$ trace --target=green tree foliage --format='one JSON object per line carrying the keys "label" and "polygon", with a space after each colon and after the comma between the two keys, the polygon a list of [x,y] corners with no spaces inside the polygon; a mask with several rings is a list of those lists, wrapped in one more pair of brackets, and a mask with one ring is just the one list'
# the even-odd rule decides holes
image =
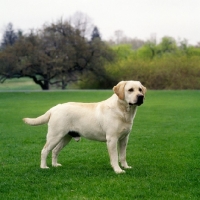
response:
{"label": "green tree foliage", "polygon": [[94,27],[86,37],[87,27],[87,19],[85,22],[82,13],[80,18],[76,17],[75,20],[65,21],[61,20],[53,24],[44,26],[40,31],[34,31],[25,35],[15,32],[11,23],[6,29],[3,40],[1,44],[0,57],[0,82],[4,82],[6,79],[26,77],[30,78],[43,89],[49,89],[52,84],[65,90],[69,82],[76,82],[78,88],[110,88],[119,81],[131,79],[139,80],[150,89],[200,89],[200,50],[199,46],[192,46],[188,45],[187,40],[176,42],[174,38],[170,37],[164,37],[158,44],[154,38],[146,42],[141,41],[137,39],[133,40],[124,37],[121,31],[117,32],[117,42],[112,43],[110,48],[101,38],[98,28]]}
{"label": "green tree foliage", "polygon": [[120,45],[112,49],[117,53],[119,59],[114,63],[107,65],[106,69],[110,76],[116,80],[116,82],[123,80],[139,80],[150,89],[200,89],[200,48],[195,47],[187,45],[186,41],[182,41],[178,46],[174,39],[169,37],[164,37],[159,44],[152,42],[148,42],[143,46],[137,50],[134,50],[129,46]]}
{"label": "green tree foliage", "polygon": [[108,48],[107,44],[101,41],[101,40],[97,38],[91,41],[90,42],[91,48],[93,49],[94,57],[96,57],[99,59],[91,59],[90,66],[89,64],[87,72],[82,75],[78,85],[78,87],[83,88],[98,89],[102,89],[111,88],[115,82],[114,80],[106,70],[105,66],[106,66],[110,63],[114,62],[116,55],[114,51],[110,48]]}
{"label": "green tree foliage", "polygon": [[157,45],[157,54],[172,53],[176,51],[177,49],[176,41],[171,37],[163,37],[161,42],[159,42],[161,43]]}
{"label": "green tree foliage", "polygon": [[152,59],[157,56],[161,56],[165,54],[175,53],[177,50],[177,45],[175,40],[171,37],[163,37],[160,43],[157,45],[155,41],[147,41],[142,47],[138,49],[137,54],[139,58],[146,59]]}

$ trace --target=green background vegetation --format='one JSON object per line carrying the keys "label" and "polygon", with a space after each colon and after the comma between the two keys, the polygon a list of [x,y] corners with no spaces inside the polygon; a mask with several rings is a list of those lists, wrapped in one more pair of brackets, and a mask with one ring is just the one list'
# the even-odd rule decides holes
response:
{"label": "green background vegetation", "polygon": [[[116,81],[125,80],[140,80],[147,88],[152,89],[200,89],[200,49],[195,47],[189,46],[188,47],[183,44],[178,45],[173,39],[169,37],[165,37],[157,46],[155,43],[147,43],[143,46],[137,50],[133,50],[131,45],[122,45],[114,46],[113,49],[117,54],[117,58],[116,62],[113,62],[106,65],[105,66],[106,73],[109,74],[111,79]],[[88,79],[88,86],[90,87],[89,81]],[[173,42],[173,46],[169,45]]]}
{"label": "green background vegetation", "polygon": [[[187,200],[191,199],[195,200],[200,198],[200,157],[199,150],[200,138],[199,131],[200,127],[199,120],[199,110],[200,104],[199,99],[200,91],[148,91],[145,102],[138,110],[130,137],[127,152],[127,159],[129,163],[133,168],[120,175],[115,174],[110,166],[107,150],[105,143],[90,141],[83,139],[79,142],[72,141],[60,154],[59,161],[64,166],[57,168],[51,168],[48,170],[43,170],[39,168],[40,158],[40,152],[45,142],[47,127],[46,125],[34,127],[23,124],[22,117],[35,117],[43,113],[48,109],[56,104],[71,101],[94,102],[103,100],[112,95],[112,90],[107,91],[77,91],[55,92],[0,92],[0,108],[1,112],[0,119],[0,195],[1,199],[95,199],[104,199],[108,200],[113,199],[170,199],[174,200],[183,199]],[[49,156],[48,161],[49,167],[52,161]]]}
{"label": "green background vegetation", "polygon": [[188,44],[186,40],[177,41],[173,38],[168,36],[162,38],[161,41],[156,41],[156,37],[146,41],[142,41],[138,39],[120,40],[116,42],[110,41],[102,41],[97,27],[95,27],[91,33],[91,37],[86,36],[86,30],[81,28],[80,24],[75,26],[71,21],[65,21],[61,20],[55,23],[45,25],[40,31],[35,31],[25,34],[22,32],[16,32],[13,28],[12,24],[9,24],[5,32],[3,40],[0,46],[0,82],[3,83],[8,80],[15,78],[30,78],[36,84],[40,86],[43,90],[54,89],[79,88],[88,89],[110,89],[121,80],[139,80],[149,89],[200,89],[200,45],[192,46]]}

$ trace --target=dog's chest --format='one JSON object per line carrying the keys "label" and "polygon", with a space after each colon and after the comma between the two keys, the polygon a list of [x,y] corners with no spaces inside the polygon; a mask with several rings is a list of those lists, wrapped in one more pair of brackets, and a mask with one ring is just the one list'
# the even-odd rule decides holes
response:
{"label": "dog's chest", "polygon": [[123,112],[122,121],[119,132],[120,132],[120,137],[123,137],[129,134],[132,129],[133,122],[135,115],[135,111],[129,110],[127,110]]}
{"label": "dog's chest", "polygon": [[122,128],[122,133],[126,133],[125,134],[130,132],[132,128],[132,124],[126,123],[128,124],[124,124]]}

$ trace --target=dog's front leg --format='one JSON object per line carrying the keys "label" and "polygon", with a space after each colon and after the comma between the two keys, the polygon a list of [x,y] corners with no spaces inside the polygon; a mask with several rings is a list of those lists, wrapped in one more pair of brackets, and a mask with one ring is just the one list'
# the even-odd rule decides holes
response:
{"label": "dog's front leg", "polygon": [[128,165],[126,159],[126,151],[128,140],[129,135],[124,138],[120,140],[119,139],[118,145],[119,143],[119,159],[122,167],[126,169],[129,169],[133,167],[129,166]]}
{"label": "dog's front leg", "polygon": [[107,146],[110,158],[110,161],[111,165],[116,173],[124,173],[125,171],[121,169],[118,162],[118,158],[117,145],[118,139],[116,138],[107,138]]}

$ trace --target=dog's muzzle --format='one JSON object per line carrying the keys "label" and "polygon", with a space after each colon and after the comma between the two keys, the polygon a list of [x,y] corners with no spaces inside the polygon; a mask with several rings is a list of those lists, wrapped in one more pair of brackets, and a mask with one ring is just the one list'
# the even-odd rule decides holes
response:
{"label": "dog's muzzle", "polygon": [[142,104],[143,104],[144,98],[144,96],[142,95],[138,95],[138,99],[136,104],[139,106]]}
{"label": "dog's muzzle", "polygon": [[144,97],[143,95],[138,95],[137,98],[137,102],[133,104],[131,103],[128,104],[131,105],[135,105],[140,106],[142,103],[143,105]]}

